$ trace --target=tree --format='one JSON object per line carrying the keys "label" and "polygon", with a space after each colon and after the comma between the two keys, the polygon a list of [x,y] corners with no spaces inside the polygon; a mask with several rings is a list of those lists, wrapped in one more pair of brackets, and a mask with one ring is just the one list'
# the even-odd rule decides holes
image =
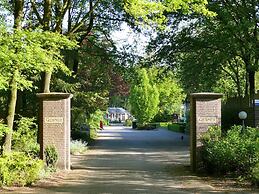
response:
{"label": "tree", "polygon": [[64,36],[48,32],[34,31],[27,31],[16,29],[12,33],[2,29],[0,33],[0,62],[1,80],[5,81],[1,84],[1,88],[10,92],[8,98],[9,102],[7,110],[8,110],[6,121],[7,125],[10,130],[6,135],[4,147],[5,151],[10,151],[11,147],[12,132],[17,98],[17,91],[20,90],[29,89],[33,87],[33,81],[30,76],[32,73],[36,75],[43,71],[47,71],[47,69],[61,69],[66,72],[70,72],[64,64],[60,55],[60,48],[70,48],[76,45],[64,37]]}
{"label": "tree", "polygon": [[[254,74],[258,69],[258,25],[258,0],[243,1],[225,0],[218,0],[209,2],[208,8],[217,14],[217,17],[210,18],[202,16],[192,15],[188,16],[179,14],[173,16],[176,21],[167,25],[172,30],[168,33],[162,33],[157,38],[155,42],[149,49],[155,49],[157,55],[156,59],[164,63],[168,63],[175,68],[180,71],[181,78],[191,91],[199,91],[204,90],[209,91],[213,91],[216,85],[218,80],[225,79],[229,80],[235,84],[237,89],[236,93],[239,97],[248,93],[253,100],[254,92]],[[188,25],[182,25],[183,20]]]}
{"label": "tree", "polygon": [[146,123],[152,120],[155,115],[156,115],[158,111],[159,97],[159,93],[157,88],[156,85],[151,85],[150,81],[148,77],[147,70],[143,68],[144,69],[141,69],[137,70],[137,79],[135,83],[131,87],[129,100],[131,107],[131,111],[134,116],[138,119],[138,122],[142,123]]}
{"label": "tree", "polygon": [[175,75],[172,71],[169,71],[162,67],[158,68],[153,67],[148,70],[148,73],[152,83],[156,85],[158,89],[159,93],[159,110],[158,114],[163,115],[171,115],[174,113],[180,113],[180,109],[183,102],[186,96],[183,91]]}
{"label": "tree", "polygon": [[182,12],[182,13],[186,14],[197,13],[202,14],[206,16],[214,16],[215,14],[207,9],[208,0],[200,0],[196,1],[190,0],[175,0],[159,1],[137,0],[125,0],[125,10],[130,14],[140,21],[140,22],[148,24],[153,24],[161,27],[161,25],[165,23],[170,17],[170,13]]}

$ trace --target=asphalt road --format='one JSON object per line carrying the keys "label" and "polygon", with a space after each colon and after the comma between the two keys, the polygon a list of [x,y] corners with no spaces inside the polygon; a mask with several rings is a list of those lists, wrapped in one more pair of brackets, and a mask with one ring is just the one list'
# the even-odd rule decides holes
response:
{"label": "asphalt road", "polygon": [[44,181],[40,182],[33,187],[13,191],[17,193],[76,193],[103,194],[150,193],[245,193],[256,193],[256,191],[251,191],[247,189],[238,188],[230,182],[226,182],[221,180],[205,177],[198,177],[190,172],[189,149],[189,137],[183,134],[171,132],[165,129],[140,131],[134,130],[120,126],[107,127],[103,130],[99,132],[99,137],[95,144],[86,155],[76,156],[72,156],[72,170],[68,173],[61,173]]}

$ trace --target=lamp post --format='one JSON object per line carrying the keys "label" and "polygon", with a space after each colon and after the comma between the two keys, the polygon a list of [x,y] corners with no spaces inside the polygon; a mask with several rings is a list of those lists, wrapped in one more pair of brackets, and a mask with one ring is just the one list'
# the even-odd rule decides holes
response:
{"label": "lamp post", "polygon": [[239,117],[242,121],[242,134],[244,132],[245,126],[245,120],[247,117],[247,113],[245,111],[241,111],[241,113],[240,111],[238,115]]}

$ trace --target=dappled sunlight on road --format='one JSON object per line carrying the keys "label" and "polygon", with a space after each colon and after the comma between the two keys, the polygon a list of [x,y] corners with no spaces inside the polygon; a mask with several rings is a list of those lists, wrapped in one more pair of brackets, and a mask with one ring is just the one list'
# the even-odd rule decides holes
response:
{"label": "dappled sunlight on road", "polygon": [[120,126],[112,126],[98,132],[99,137],[94,146],[90,149],[86,155],[76,156],[72,156],[72,171],[65,174],[61,173],[37,184],[35,189],[29,190],[23,193],[91,193],[89,194],[106,193],[118,194],[125,193],[192,193],[253,193],[248,189],[233,187],[233,182],[225,183],[223,188],[222,180],[196,176],[190,172],[189,149],[189,137],[183,134],[171,132],[164,129],[145,131],[140,131],[134,130]]}

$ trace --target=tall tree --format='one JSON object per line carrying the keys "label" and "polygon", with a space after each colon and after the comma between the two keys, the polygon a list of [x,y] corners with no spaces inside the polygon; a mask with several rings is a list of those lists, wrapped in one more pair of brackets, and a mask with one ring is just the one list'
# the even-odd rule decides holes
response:
{"label": "tall tree", "polygon": [[199,0],[195,1],[191,0],[175,0],[159,1],[137,0],[125,0],[125,8],[128,13],[132,15],[136,18],[142,23],[151,24],[162,27],[160,26],[170,19],[170,13],[175,13],[180,12],[185,14],[198,13],[208,16],[214,16],[215,14],[207,9],[208,0]]}
{"label": "tall tree", "polygon": [[[258,30],[258,0],[239,1],[229,0],[209,1],[208,8],[218,15],[212,18],[202,16],[188,15],[173,15],[175,22],[168,24],[171,31],[158,36],[155,44],[150,47],[151,51],[155,49],[157,55],[156,59],[160,61],[170,63],[170,65],[180,69],[182,78],[186,80],[190,79],[189,85],[195,90],[208,89],[208,87],[211,91],[216,82],[212,80],[220,80],[223,74],[233,81],[238,89],[238,95],[243,95],[246,91],[252,99],[254,95],[254,74],[258,69]],[[248,87],[246,90],[241,89]],[[247,75],[247,78],[243,78]],[[195,82],[191,81],[195,79]]]}
{"label": "tall tree", "polygon": [[150,80],[151,84],[155,84],[157,86],[159,94],[159,103],[158,108],[159,106],[159,111],[158,113],[160,116],[165,115],[171,115],[174,113],[180,113],[180,109],[182,104],[185,99],[186,95],[184,93],[182,88],[177,79],[176,74],[171,71],[165,68],[161,67],[157,68],[158,67],[153,67],[148,69],[148,73]]}
{"label": "tall tree", "polygon": [[138,122],[142,123],[146,123],[152,120],[157,113],[158,111],[159,97],[159,93],[157,88],[156,85],[150,83],[148,76],[147,70],[145,68],[137,70],[138,77],[131,87],[129,100],[131,108],[131,112],[138,120]]}
{"label": "tall tree", "polygon": [[6,122],[9,129],[10,129],[5,138],[4,147],[4,152],[9,152],[11,149],[12,132],[17,98],[17,91],[27,89],[33,88],[33,81],[30,76],[33,72],[34,76],[48,69],[60,69],[66,72],[70,72],[64,64],[61,56],[60,55],[60,49],[65,48],[71,48],[75,46],[75,43],[70,41],[63,36],[58,34],[47,32],[35,31],[35,32],[16,29],[11,33],[4,29],[1,29],[0,40],[0,62],[1,80],[5,80],[7,83],[1,87],[9,92],[8,98],[9,102],[7,107],[7,115]]}
{"label": "tall tree", "polygon": [[[14,119],[16,102],[17,100],[17,78],[19,75],[19,71],[18,66],[17,64],[13,64],[11,78],[9,82],[10,91],[8,109],[8,114],[6,119],[7,125],[10,130],[7,134],[6,133],[4,144],[4,148],[3,148],[5,152],[10,152],[11,150],[11,146],[12,132]],[[14,10],[14,30],[17,31],[21,30],[22,25],[21,27],[23,15],[24,0],[16,0],[18,1],[14,1],[14,6],[13,4]],[[15,53],[13,54],[16,54],[16,50]]]}

